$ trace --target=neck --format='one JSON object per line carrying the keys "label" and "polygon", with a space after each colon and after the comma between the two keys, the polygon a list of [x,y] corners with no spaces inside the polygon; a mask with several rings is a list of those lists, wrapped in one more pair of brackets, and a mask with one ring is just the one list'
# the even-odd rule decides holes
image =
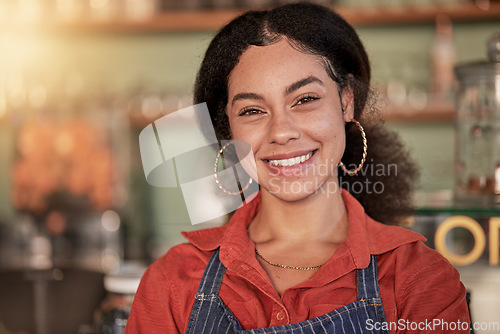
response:
{"label": "neck", "polygon": [[262,200],[260,209],[249,228],[249,234],[252,240],[257,243],[277,241],[294,242],[299,242],[304,245],[310,243],[322,242],[340,244],[347,238],[348,223],[347,212],[340,191],[333,193],[319,191],[301,200],[291,202],[283,200],[263,189],[261,194]]}

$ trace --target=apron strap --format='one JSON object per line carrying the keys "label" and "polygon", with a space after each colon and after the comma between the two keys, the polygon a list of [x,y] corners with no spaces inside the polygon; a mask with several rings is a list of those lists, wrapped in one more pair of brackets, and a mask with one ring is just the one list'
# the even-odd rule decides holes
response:
{"label": "apron strap", "polygon": [[367,299],[380,298],[378,279],[377,263],[377,259],[376,255],[371,255],[371,260],[369,266],[365,268],[357,270],[357,296],[358,300]]}
{"label": "apron strap", "polygon": [[222,263],[219,258],[219,247],[214,252],[209,261],[206,267],[201,281],[197,293],[200,294],[211,295],[209,294],[217,295],[220,289],[225,272],[226,268]]}

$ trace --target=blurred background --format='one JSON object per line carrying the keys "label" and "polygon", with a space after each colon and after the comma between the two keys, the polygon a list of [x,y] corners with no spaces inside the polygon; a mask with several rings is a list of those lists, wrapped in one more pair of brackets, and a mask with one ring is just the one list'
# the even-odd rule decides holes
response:
{"label": "blurred background", "polygon": [[[192,104],[192,85],[205,49],[217,30],[232,18],[248,8],[266,8],[288,0],[0,0],[0,333],[120,333],[126,321],[126,311],[143,268],[163,254],[173,245],[184,241],[179,232],[225,223],[226,218],[192,227],[179,189],[152,187],[146,183],[138,146],[138,135],[145,126],[161,116]],[[476,126],[478,116],[483,124],[495,124],[500,113],[500,71],[491,70],[492,88],[489,79],[485,80],[486,95],[474,95],[479,102],[490,106],[493,114],[458,116],[464,90],[454,75],[454,66],[477,61],[487,62],[487,44],[495,32],[500,32],[500,2],[485,0],[379,0],[316,0],[338,10],[358,31],[372,61],[373,81],[380,94],[379,102],[388,126],[399,132],[422,169],[417,198],[417,213],[408,226],[428,236],[430,247],[435,247],[435,231],[450,217],[465,216],[474,220],[481,229],[458,227],[446,235],[446,247],[460,257],[475,252],[480,255],[464,263],[456,263],[470,292],[473,321],[500,321],[494,312],[500,308],[500,274],[496,265],[491,265],[491,254],[498,252],[498,239],[477,250],[478,238],[492,235],[490,219],[499,215],[497,194],[488,184],[489,171],[479,175],[454,173],[457,169],[470,170],[484,154],[483,146],[500,144],[500,127],[487,128]],[[464,118],[470,122],[464,136],[456,132]],[[467,201],[458,201],[456,196],[464,183]],[[475,333],[500,333],[499,328],[479,330]],[[107,320],[112,322],[113,331],[102,329]],[[466,154],[458,148],[469,144]]]}

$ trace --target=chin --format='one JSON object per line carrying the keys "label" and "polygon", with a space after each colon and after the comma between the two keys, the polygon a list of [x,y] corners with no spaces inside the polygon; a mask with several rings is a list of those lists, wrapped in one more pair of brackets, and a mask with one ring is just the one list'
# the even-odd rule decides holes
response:
{"label": "chin", "polygon": [[341,191],[339,184],[335,180],[336,176],[321,180],[315,179],[301,180],[271,179],[270,182],[265,182],[265,184],[261,184],[261,188],[277,198],[286,201],[293,202],[307,199],[313,196],[333,196],[337,194]]}
{"label": "chin", "polygon": [[261,186],[261,188],[266,190],[270,194],[279,199],[284,201],[293,202],[303,200],[318,193],[318,191],[322,191],[317,187],[310,185],[310,183],[306,183],[297,181],[293,182],[284,182],[278,183],[279,182],[272,183],[267,186]]}
{"label": "chin", "polygon": [[312,196],[314,194],[303,193],[299,194],[281,193],[271,193],[274,197],[284,202],[299,202],[308,198]]}

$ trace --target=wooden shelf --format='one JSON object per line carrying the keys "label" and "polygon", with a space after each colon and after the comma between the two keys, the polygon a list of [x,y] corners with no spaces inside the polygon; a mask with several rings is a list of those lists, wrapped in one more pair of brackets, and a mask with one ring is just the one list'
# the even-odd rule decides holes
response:
{"label": "wooden shelf", "polygon": [[384,118],[387,122],[394,123],[410,123],[427,122],[438,123],[436,122],[448,123],[453,122],[455,118],[455,111],[453,103],[433,103],[422,109],[417,109],[404,105],[399,107],[389,106],[384,110]]}
{"label": "wooden shelf", "polygon": [[488,10],[481,9],[473,3],[462,3],[464,4],[444,5],[421,5],[413,6],[409,5],[405,6],[373,9],[356,10],[350,9],[339,9],[338,11],[347,21],[356,26],[390,25],[415,24],[433,23],[438,15],[445,15],[455,22],[480,21],[500,19],[500,3],[490,3]]}
{"label": "wooden shelf", "polygon": [[[84,20],[76,22],[55,22],[43,24],[10,24],[5,22],[0,24],[0,28],[11,27],[18,29],[38,29],[61,32],[133,33],[138,32],[179,32],[202,31],[213,31],[217,30],[232,19],[244,12],[243,8],[239,10],[176,11],[160,13],[145,21],[133,21],[122,19],[103,22],[88,20]],[[437,16],[442,14],[457,22],[495,20],[500,18],[500,3],[491,3],[488,10],[479,9],[474,3],[465,3],[452,5],[436,5],[414,6],[408,5],[396,7],[362,8],[334,8],[349,22],[355,26],[372,26],[395,25],[422,24],[433,22]]]}
{"label": "wooden shelf", "polygon": [[74,32],[121,33],[140,33],[163,32],[183,32],[206,31],[216,31],[235,17],[243,13],[245,11],[231,10],[225,10],[223,11],[182,11],[159,13],[155,15],[150,19],[142,21],[119,20],[107,22],[101,22],[89,20],[77,22],[70,22],[66,23],[62,22],[49,24],[44,27],[52,31]]}

